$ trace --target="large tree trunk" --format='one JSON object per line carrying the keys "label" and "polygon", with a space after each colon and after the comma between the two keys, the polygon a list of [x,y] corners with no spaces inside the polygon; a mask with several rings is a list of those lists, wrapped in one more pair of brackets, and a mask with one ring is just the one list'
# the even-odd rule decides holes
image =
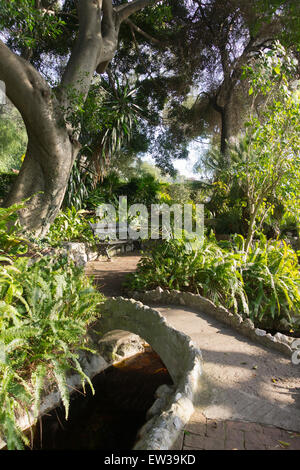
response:
{"label": "large tree trunk", "polygon": [[8,196],[5,202],[5,207],[25,199],[30,198],[25,208],[20,214],[20,221],[22,226],[40,236],[44,235],[55,218],[61,206],[64,197],[70,174],[73,164],[79,149],[78,143],[72,143],[66,130],[57,128],[54,139],[44,134],[39,136],[28,133],[28,145],[25,159],[17,179]]}
{"label": "large tree trunk", "polygon": [[60,209],[64,197],[72,167],[80,147],[78,140],[79,129],[73,129],[66,123],[65,112],[73,102],[69,100],[68,94],[71,89],[73,101],[74,93],[86,99],[94,72],[103,73],[117,49],[118,35],[121,22],[126,20],[128,16],[146,6],[160,0],[134,0],[127,4],[123,4],[113,9],[112,0],[78,0],[77,5],[79,21],[79,30],[77,39],[64,73],[56,96],[37,70],[25,59],[15,54],[0,40],[0,79],[5,82],[8,97],[21,113],[28,133],[28,147],[22,167],[15,183],[5,203],[6,207],[30,197],[25,208],[20,214],[20,220],[24,228],[38,235],[44,235]]}

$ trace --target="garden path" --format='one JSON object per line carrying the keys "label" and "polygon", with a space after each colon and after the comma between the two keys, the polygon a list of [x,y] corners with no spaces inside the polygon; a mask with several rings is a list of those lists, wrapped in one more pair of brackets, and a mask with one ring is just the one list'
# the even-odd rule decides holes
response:
{"label": "garden path", "polygon": [[[300,366],[293,365],[290,359],[256,344],[209,316],[183,307],[155,306],[166,318],[171,325],[190,336],[203,352],[203,375],[202,388],[195,412],[173,449],[195,450],[200,449],[253,449],[260,450],[271,449],[300,450]],[[112,296],[122,295],[121,286],[127,273],[135,271],[140,256],[137,252],[113,258],[111,262],[99,261],[89,263],[86,271],[88,275],[93,275],[99,288],[105,295]]]}

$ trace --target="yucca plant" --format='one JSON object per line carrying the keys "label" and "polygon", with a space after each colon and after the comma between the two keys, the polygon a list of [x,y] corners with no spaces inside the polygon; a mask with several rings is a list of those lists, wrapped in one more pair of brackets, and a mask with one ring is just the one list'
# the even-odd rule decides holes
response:
{"label": "yucca plant", "polygon": [[133,136],[133,132],[136,128],[138,118],[141,114],[142,110],[135,102],[135,96],[138,90],[131,86],[126,79],[122,84],[118,78],[111,76],[109,82],[103,79],[98,83],[91,87],[85,105],[86,112],[84,112],[80,140],[82,146],[82,155],[86,156],[89,167],[92,171],[94,176],[94,187],[100,181],[102,181],[108,170],[114,163],[118,163],[118,159],[120,155],[128,146]]}
{"label": "yucca plant", "polygon": [[64,199],[63,203],[63,207],[66,208],[66,207],[70,208],[74,207],[77,211],[82,209],[86,200],[87,200],[92,189],[93,175],[92,171],[83,163],[80,155],[73,165],[69,180]]}

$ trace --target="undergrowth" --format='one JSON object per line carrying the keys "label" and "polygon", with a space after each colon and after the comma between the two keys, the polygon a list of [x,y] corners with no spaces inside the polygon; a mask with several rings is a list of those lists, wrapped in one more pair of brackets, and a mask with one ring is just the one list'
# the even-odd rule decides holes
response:
{"label": "undergrowth", "polygon": [[250,318],[257,324],[266,324],[269,328],[285,325],[286,328],[299,328],[300,296],[300,285],[299,266],[296,253],[283,241],[269,241],[263,236],[253,244],[246,254],[244,248],[245,241],[241,235],[237,235],[232,242],[221,242],[217,243],[214,237],[206,237],[202,246],[197,249],[192,245],[181,240],[174,240],[164,241],[143,255],[138,265],[136,273],[130,275],[125,285],[127,289],[141,291],[154,289],[158,286],[162,288],[193,292],[208,298],[218,305],[222,305],[234,312],[239,312]]}
{"label": "undergrowth", "polygon": [[[0,209],[0,282],[0,436],[6,441],[8,449],[21,449],[29,442],[17,425],[17,416],[33,410],[34,416],[38,415],[43,390],[47,387],[51,389],[56,385],[59,389],[67,418],[69,406],[69,388],[67,384],[67,372],[73,370],[81,375],[83,388],[86,381],[93,390],[92,383],[82,369],[79,359],[79,350],[93,351],[89,348],[87,337],[87,327],[99,315],[98,308],[104,298],[97,293],[81,268],[77,268],[65,257],[54,259],[47,257],[34,262],[26,255],[27,241],[18,235],[17,214],[20,204],[12,208]],[[6,224],[11,224],[10,228],[5,231]]]}

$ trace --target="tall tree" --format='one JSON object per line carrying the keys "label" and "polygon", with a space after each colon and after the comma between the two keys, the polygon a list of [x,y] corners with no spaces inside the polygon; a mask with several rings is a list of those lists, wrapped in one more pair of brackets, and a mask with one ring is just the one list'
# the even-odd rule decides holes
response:
{"label": "tall tree", "polygon": [[[114,55],[117,48],[120,26],[130,15],[159,0],[134,0],[125,3],[119,2],[114,6],[111,0],[83,0],[62,2],[42,0],[15,0],[11,2],[1,0],[0,5],[2,37],[0,41],[0,80],[5,82],[7,95],[22,115],[28,135],[28,145],[25,158],[17,179],[5,203],[7,206],[26,198],[31,198],[26,209],[20,213],[21,224],[27,229],[39,234],[45,233],[57,214],[63,200],[71,170],[80,148],[78,120],[73,117],[82,109],[95,73],[103,73]],[[62,72],[59,81],[54,88],[45,78],[45,73],[41,72],[43,61],[57,46],[62,48],[58,69]],[[64,42],[70,46],[70,50],[64,49]]]}
{"label": "tall tree", "polygon": [[[299,53],[300,40],[300,4],[298,0],[209,0],[166,0],[164,21],[157,21],[155,15],[146,17],[142,11],[137,13],[126,25],[137,50],[136,61],[136,68],[144,71],[145,77],[143,81],[145,92],[153,102],[155,95],[158,102],[164,101],[163,123],[168,130],[166,141],[186,144],[186,140],[196,138],[206,133],[218,134],[221,153],[229,158],[228,143],[237,134],[244,122],[251,100],[249,96],[250,83],[242,80],[243,67],[263,50],[269,47],[279,38],[294,49],[295,54]],[[128,62],[124,60],[121,64],[122,70],[126,71],[126,63],[132,69],[134,62],[131,54]],[[125,43],[119,50],[118,55],[126,52],[129,44]]]}

